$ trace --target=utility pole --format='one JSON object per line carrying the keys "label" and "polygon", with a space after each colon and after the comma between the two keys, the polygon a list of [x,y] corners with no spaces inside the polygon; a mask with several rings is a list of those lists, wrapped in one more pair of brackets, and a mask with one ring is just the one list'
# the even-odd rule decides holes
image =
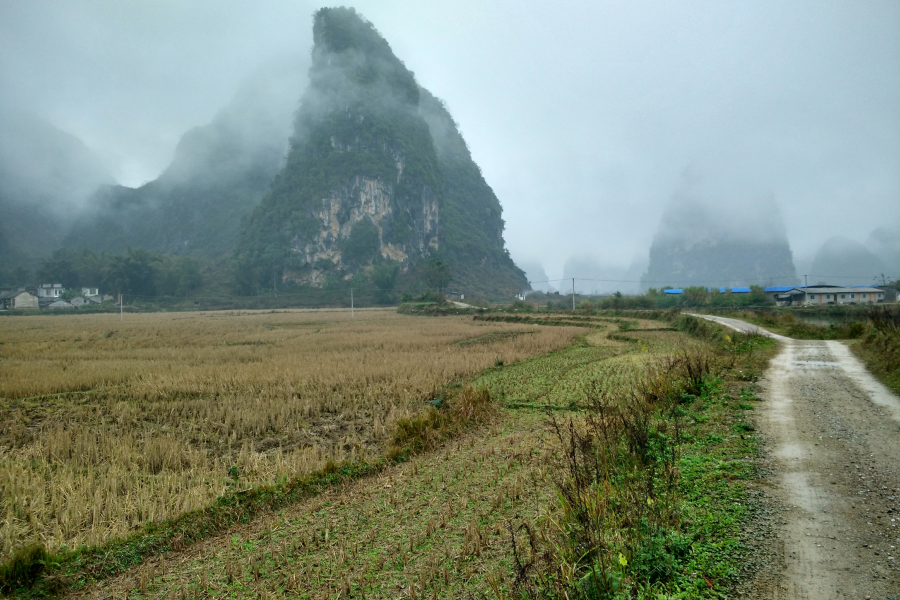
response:
{"label": "utility pole", "polygon": [[119,293],[120,307],[120,322],[122,322],[123,318],[123,294]]}
{"label": "utility pole", "polygon": [[572,307],[573,313],[575,310],[575,278],[572,278]]}
{"label": "utility pole", "polygon": [[808,287],[808,277],[805,273],[804,278],[804,287]]}
{"label": "utility pole", "polygon": [[355,317],[354,316],[354,305],[353,292],[353,288],[350,289],[351,301],[351,318]]}

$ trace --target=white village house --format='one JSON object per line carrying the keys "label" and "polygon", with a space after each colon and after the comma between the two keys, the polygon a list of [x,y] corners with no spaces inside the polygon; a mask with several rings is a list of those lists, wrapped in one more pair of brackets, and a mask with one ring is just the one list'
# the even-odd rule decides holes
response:
{"label": "white village house", "polygon": [[837,304],[870,304],[883,303],[885,299],[885,291],[878,288],[861,286],[857,287],[847,287],[823,285],[818,286],[798,287],[775,295],[775,300],[779,306],[811,306]]}
{"label": "white village house", "polygon": [[37,294],[39,298],[60,298],[65,291],[61,283],[51,284],[49,283],[39,285],[37,289]]}

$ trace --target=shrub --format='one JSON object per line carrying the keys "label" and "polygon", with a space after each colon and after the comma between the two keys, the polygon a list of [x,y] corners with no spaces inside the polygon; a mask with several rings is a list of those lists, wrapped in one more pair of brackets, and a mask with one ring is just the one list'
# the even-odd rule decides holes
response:
{"label": "shrub", "polygon": [[42,545],[33,544],[17,550],[7,562],[0,566],[0,592],[7,594],[21,588],[29,587],[34,583],[44,570],[49,559],[49,555]]}
{"label": "shrub", "polygon": [[494,406],[487,388],[476,389],[467,386],[458,395],[446,402],[435,402],[424,412],[410,417],[398,419],[388,454],[389,459],[397,459],[408,454],[431,450],[450,435],[468,425],[485,422],[490,419],[494,411]]}

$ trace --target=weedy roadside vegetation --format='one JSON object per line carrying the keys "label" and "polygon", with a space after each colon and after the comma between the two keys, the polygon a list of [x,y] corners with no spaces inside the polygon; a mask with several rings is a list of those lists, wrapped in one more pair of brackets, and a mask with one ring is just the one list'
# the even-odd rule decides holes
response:
{"label": "weedy roadside vegetation", "polygon": [[584,417],[550,418],[559,449],[553,469],[557,500],[543,519],[522,523],[511,533],[516,575],[510,591],[511,597],[586,599],[719,597],[741,578],[741,556],[747,551],[740,541],[741,526],[751,512],[742,482],[753,477],[756,446],[752,425],[743,416],[754,396],[747,384],[771,356],[775,342],[757,335],[730,334],[713,325],[681,316],[673,324],[704,340],[703,344],[653,359],[631,386],[592,386]]}
{"label": "weedy roadside vegetation", "polygon": [[900,307],[895,306],[891,307],[883,306],[872,309],[868,315],[870,324],[866,332],[852,348],[865,360],[868,367],[886,384],[893,389],[895,393],[900,394]]}
{"label": "weedy roadside vegetation", "polygon": [[784,311],[763,311],[736,313],[730,315],[764,327],[780,334],[797,339],[820,340],[845,340],[859,338],[866,330],[866,313],[858,312],[859,319],[846,319],[829,326],[820,325],[803,321],[790,312]]}
{"label": "weedy roadside vegetation", "polygon": [[448,383],[460,382],[502,360],[507,364],[569,345],[579,329],[479,323],[461,318],[434,320],[408,318],[385,311],[358,311],[354,320],[345,312],[289,311],[274,312],[129,315],[123,324],[110,314],[1,320],[0,329],[0,558],[11,559],[15,550],[36,543],[53,553],[99,544],[212,505],[216,499],[318,472],[333,464],[378,456],[391,446],[394,434],[436,414],[430,402],[439,401]]}

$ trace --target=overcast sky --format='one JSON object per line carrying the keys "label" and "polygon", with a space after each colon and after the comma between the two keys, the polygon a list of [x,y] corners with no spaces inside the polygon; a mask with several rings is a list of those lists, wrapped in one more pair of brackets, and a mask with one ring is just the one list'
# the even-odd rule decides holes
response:
{"label": "overcast sky", "polygon": [[[809,1],[549,2],[462,0],[439,2],[377,0],[352,4],[380,30],[422,85],[447,102],[483,172],[503,203],[507,242],[514,258],[542,262],[550,277],[560,277],[567,257],[592,256],[604,264],[626,266],[636,257],[645,257],[664,206],[689,179],[711,197],[740,198],[772,194],[781,208],[795,256],[810,256],[826,238],[839,233],[863,242],[874,227],[900,223],[900,1]],[[182,132],[210,120],[254,69],[277,57],[308,54],[311,44],[311,15],[320,4],[295,1],[241,2],[161,0],[40,2],[0,2],[0,102],[28,107],[81,139],[99,154],[122,184],[136,185],[154,178],[167,164]]]}

